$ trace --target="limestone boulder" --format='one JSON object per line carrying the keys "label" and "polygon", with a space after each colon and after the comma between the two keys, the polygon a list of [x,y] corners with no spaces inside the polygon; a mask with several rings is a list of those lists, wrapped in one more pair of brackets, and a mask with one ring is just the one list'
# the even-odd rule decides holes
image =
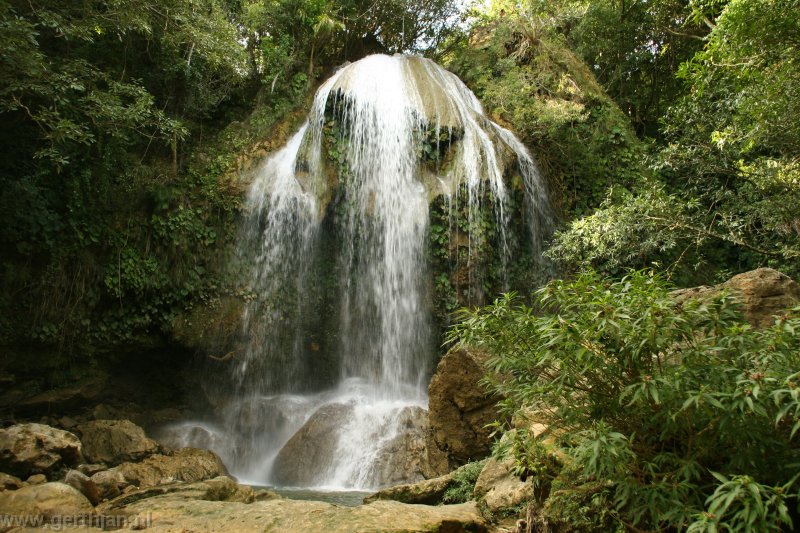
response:
{"label": "limestone boulder", "polygon": [[0,492],[0,508],[4,514],[12,516],[27,516],[36,517],[67,516],[74,517],[92,514],[94,508],[87,498],[78,490],[68,485],[58,482],[51,482],[38,485],[25,486],[17,490]]}
{"label": "limestone boulder", "polygon": [[75,466],[82,461],[82,448],[79,439],[72,433],[41,424],[28,423],[15,425],[5,429],[0,429],[0,470],[21,477],[26,478],[33,474],[50,474],[62,468]]}
{"label": "limestone boulder", "polygon": [[490,512],[496,513],[515,508],[533,499],[533,486],[531,477],[523,481],[513,473],[514,458],[499,459],[492,457],[487,460],[477,480],[473,492],[473,496],[476,500],[480,500]]}
{"label": "limestone boulder", "polygon": [[689,298],[700,298],[714,295],[723,290],[728,290],[737,295],[740,299],[745,318],[755,327],[767,327],[773,324],[775,315],[780,315],[783,311],[800,303],[800,286],[788,276],[771,268],[761,268],[737,275],[724,283],[713,286],[703,286],[677,290],[672,293],[674,298],[679,301],[685,300]]}
{"label": "limestone boulder", "polygon": [[124,475],[116,468],[111,470],[106,470],[94,473],[90,479],[95,486],[100,500],[113,499],[120,495],[123,489],[131,484],[126,481]]}
{"label": "limestone boulder", "polygon": [[389,500],[412,504],[416,504],[435,505],[441,503],[443,497],[448,488],[453,484],[454,480],[452,474],[445,474],[447,475],[421,481],[416,483],[397,485],[379,491],[365,498],[363,503],[369,503],[380,500]]}
{"label": "limestone boulder", "polygon": [[275,460],[271,475],[274,482],[280,485],[293,486],[308,486],[314,484],[321,472],[323,472],[336,452],[338,445],[338,432],[347,422],[352,415],[353,410],[352,406],[341,404],[330,404],[320,407],[283,447],[278,454]]}
{"label": "limestone boulder", "polygon": [[485,375],[485,362],[488,356],[480,351],[467,349],[449,351],[440,361],[429,385],[429,416],[430,430],[427,442],[428,454],[434,473],[442,475],[469,461],[486,457],[491,451],[491,430],[486,426],[497,419],[498,413],[496,405],[500,398],[487,391],[480,383]]}
{"label": "limestone boulder", "polygon": [[419,407],[406,407],[397,412],[399,433],[395,436],[382,444],[378,453],[378,458],[373,466],[374,472],[372,478],[376,486],[386,486],[425,480],[425,472],[427,471],[426,436],[429,428],[427,412]]}
{"label": "limestone boulder", "polygon": [[[218,456],[211,451],[192,448],[185,448],[166,454],[155,454],[138,463],[125,462],[107,471],[121,474],[124,485],[130,485],[141,488],[171,483],[177,481],[196,482],[227,475],[227,470]],[[111,477],[117,474],[106,474]]]}
{"label": "limestone boulder", "polygon": [[94,420],[78,426],[76,430],[80,431],[84,457],[91,462],[115,465],[128,461],[138,461],[158,451],[158,444],[146,436],[144,430],[129,420]]}
{"label": "limestone boulder", "polygon": [[[283,447],[277,455],[271,474],[272,480],[279,485],[296,486],[308,486],[329,480],[331,466],[347,446],[347,435],[341,431],[360,417],[370,418],[375,413],[358,413],[352,404],[335,403],[321,406]],[[428,419],[424,409],[414,406],[398,407],[392,412],[375,415],[374,433],[369,439],[376,447],[375,458],[368,471],[358,472],[361,479],[371,486],[384,486],[419,481],[425,478],[427,469],[426,436],[428,429]]]}

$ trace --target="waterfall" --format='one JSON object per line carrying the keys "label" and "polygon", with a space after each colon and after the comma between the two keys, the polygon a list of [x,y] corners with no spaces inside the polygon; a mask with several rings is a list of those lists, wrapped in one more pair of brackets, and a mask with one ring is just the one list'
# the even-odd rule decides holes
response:
{"label": "waterfall", "polygon": [[499,262],[504,270],[512,258],[509,233],[513,192],[506,180],[513,167],[521,179],[531,248],[538,256],[540,240],[550,222],[546,193],[531,156],[513,134],[487,119],[476,96],[452,73],[421,57],[373,55],[341,68],[319,88],[306,122],[283,148],[264,161],[249,189],[246,218],[240,238],[239,260],[249,263],[250,296],[243,318],[244,349],[235,360],[229,399],[215,424],[184,423],[172,429],[184,442],[201,441],[215,448],[235,475],[252,483],[363,489],[419,478],[419,472],[405,472],[408,461],[400,456],[425,429],[426,388],[437,350],[431,300],[431,262],[428,256],[431,201],[443,198],[452,227],[456,208],[466,212],[466,262],[473,262],[487,236],[485,214],[490,212]]}

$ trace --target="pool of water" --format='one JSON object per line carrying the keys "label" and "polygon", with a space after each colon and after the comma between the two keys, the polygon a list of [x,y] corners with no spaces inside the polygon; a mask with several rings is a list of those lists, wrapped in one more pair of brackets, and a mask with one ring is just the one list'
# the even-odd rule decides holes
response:
{"label": "pool of water", "polygon": [[372,493],[371,492],[357,491],[327,491],[315,489],[289,488],[258,487],[270,490],[288,499],[300,500],[319,501],[344,506],[353,507],[362,505],[364,498]]}

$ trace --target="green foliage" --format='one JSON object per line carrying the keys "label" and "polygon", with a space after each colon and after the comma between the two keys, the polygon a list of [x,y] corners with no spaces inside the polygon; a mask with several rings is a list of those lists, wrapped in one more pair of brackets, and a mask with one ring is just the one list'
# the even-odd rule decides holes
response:
{"label": "green foliage", "polygon": [[451,331],[450,340],[490,351],[488,380],[496,392],[504,396],[503,409],[509,416],[523,409],[536,415],[556,436],[568,467],[556,477],[560,499],[570,494],[582,502],[586,491],[603,500],[617,524],[631,524],[641,529],[692,528],[696,530],[718,528],[790,526],[787,505],[797,497],[800,451],[797,441],[800,394],[797,383],[800,360],[800,307],[776,319],[773,327],[757,330],[744,322],[731,295],[675,302],[663,280],[649,272],[632,272],[619,281],[609,281],[593,273],[582,274],[573,282],[555,281],[535,293],[537,313],[508,294],[482,310],[461,312],[462,322]]}
{"label": "green foliage", "polygon": [[560,205],[558,211],[572,216],[590,213],[599,206],[610,186],[632,187],[642,179],[644,149],[635,136],[626,118],[598,84],[589,70],[568,48],[562,37],[553,34],[535,20],[509,18],[489,22],[473,31],[473,47],[455,53],[448,66],[461,77],[480,98],[488,112],[502,124],[508,124],[527,146],[533,149],[537,162],[553,188],[552,196]]}
{"label": "green foliage", "polygon": [[227,122],[245,116],[256,102],[252,70],[240,34],[242,14],[236,6],[214,0],[172,0],[165,2],[0,2],[0,32],[4,45],[0,71],[0,113],[6,126],[0,133],[6,152],[0,161],[0,345],[40,343],[64,352],[87,354],[100,347],[107,350],[120,343],[141,343],[168,330],[176,315],[219,294],[228,282],[219,261],[235,232],[235,218],[241,202],[241,190],[227,177],[237,164],[237,154],[256,141],[295,105],[289,97],[267,98],[245,125]]}
{"label": "green foliage", "polygon": [[662,131],[666,144],[655,146],[649,161],[654,178],[621,194],[609,194],[599,212],[571,224],[557,236],[551,255],[565,265],[592,266],[617,275],[623,267],[638,267],[655,263],[668,267],[676,281],[683,284],[715,282],[729,273],[768,265],[794,276],[799,274],[797,258],[800,254],[800,233],[796,224],[800,217],[800,130],[791,118],[797,111],[800,74],[794,51],[799,30],[797,18],[784,15],[800,8],[796,1],[766,2],[758,0],[739,0],[725,4],[696,5],[701,21],[716,11],[714,28],[708,36],[706,48],[677,70],[690,91],[665,114]]}
{"label": "green foliage", "polygon": [[448,487],[443,496],[442,503],[447,504],[455,504],[468,502],[473,499],[473,491],[479,475],[486,463],[486,460],[469,462],[460,467],[452,473],[453,483]]}
{"label": "green foliage", "polygon": [[665,112],[684,92],[683,83],[674,76],[680,65],[702,48],[709,29],[706,24],[690,16],[693,2],[674,0],[617,2],[612,0],[589,3],[586,12],[571,29],[568,38],[573,47],[592,69],[600,82],[629,118],[640,136],[660,136],[658,122]]}
{"label": "green foliage", "polygon": [[424,52],[433,51],[452,31],[457,12],[456,2],[449,0],[422,1],[370,0],[351,0],[334,2],[330,0],[273,0],[267,1],[245,0],[243,6],[245,27],[254,65],[273,93],[276,88],[284,91],[297,80],[300,72],[310,81],[345,60],[356,60],[371,53],[391,53],[407,51]]}

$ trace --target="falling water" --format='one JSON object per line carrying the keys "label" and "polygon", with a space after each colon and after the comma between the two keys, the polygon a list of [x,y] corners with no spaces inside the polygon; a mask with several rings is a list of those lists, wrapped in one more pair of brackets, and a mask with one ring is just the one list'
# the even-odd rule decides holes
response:
{"label": "falling water", "polygon": [[[487,119],[477,99],[457,77],[426,58],[374,55],[339,69],[317,92],[308,120],[284,147],[265,161],[249,189],[247,218],[241,238],[240,258],[253,264],[249,280],[254,293],[244,315],[245,349],[236,359],[233,392],[218,424],[183,424],[172,429],[184,442],[201,441],[218,451],[234,474],[251,482],[336,488],[369,488],[420,477],[419,471],[397,473],[397,451],[407,444],[410,431],[424,431],[426,385],[436,352],[431,316],[429,259],[427,253],[430,201],[443,196],[450,209],[463,202],[471,223],[490,208],[498,229],[498,244],[504,264],[508,261],[509,190],[503,176],[515,165],[522,178],[535,250],[548,219],[546,194],[529,153],[511,133]],[[320,328],[333,331],[324,341],[318,340]]]}

